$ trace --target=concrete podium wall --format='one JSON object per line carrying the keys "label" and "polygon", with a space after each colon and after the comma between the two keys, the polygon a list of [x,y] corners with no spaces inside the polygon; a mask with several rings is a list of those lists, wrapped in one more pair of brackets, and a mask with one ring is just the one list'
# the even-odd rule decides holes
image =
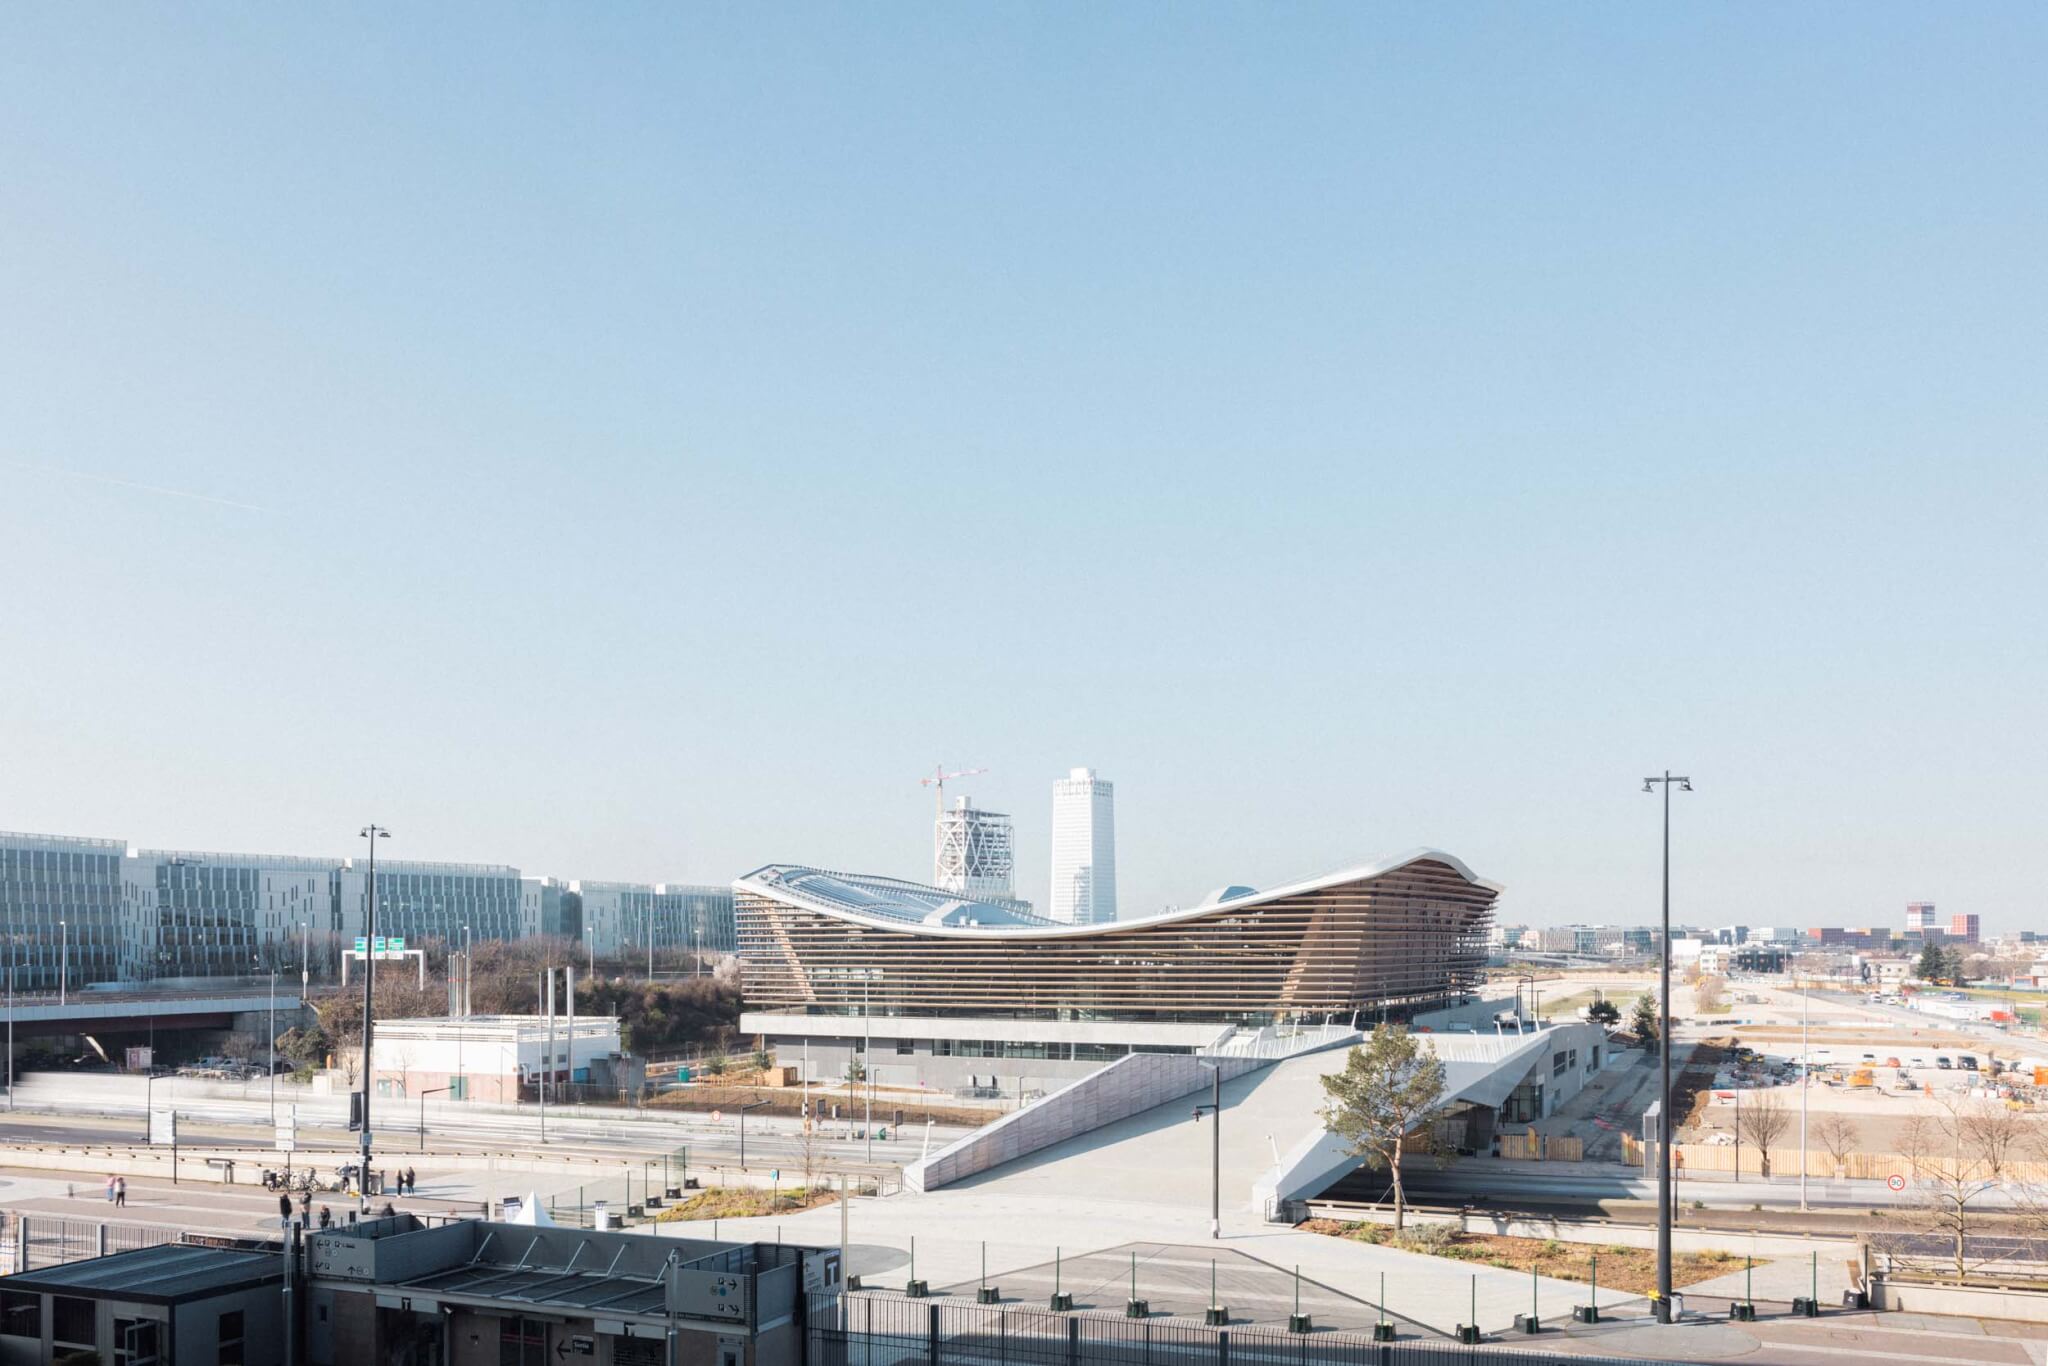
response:
{"label": "concrete podium wall", "polygon": [[1220,1067],[1225,1082],[1272,1063],[1268,1058],[1198,1058],[1182,1054],[1132,1054],[985,1126],[905,1169],[905,1187],[926,1192],[965,1179],[1052,1145],[1210,1087],[1213,1067]]}

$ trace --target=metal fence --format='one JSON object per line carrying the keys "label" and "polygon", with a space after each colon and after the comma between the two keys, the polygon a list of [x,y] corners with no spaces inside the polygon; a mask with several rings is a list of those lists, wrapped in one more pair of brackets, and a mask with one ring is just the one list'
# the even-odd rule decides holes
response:
{"label": "metal fence", "polygon": [[21,1271],[54,1266],[116,1252],[131,1251],[180,1241],[180,1229],[145,1225],[107,1223],[42,1215],[19,1214],[7,1218],[7,1271]]}
{"label": "metal fence", "polygon": [[1257,1328],[1209,1328],[1189,1323],[1085,1313],[1063,1313],[866,1293],[837,1294],[813,1293],[806,1306],[810,1366],[1547,1366],[1642,1366],[1636,1361],[1486,1345],[1462,1346],[1449,1341],[1382,1343],[1363,1335],[1332,1332],[1292,1333]]}

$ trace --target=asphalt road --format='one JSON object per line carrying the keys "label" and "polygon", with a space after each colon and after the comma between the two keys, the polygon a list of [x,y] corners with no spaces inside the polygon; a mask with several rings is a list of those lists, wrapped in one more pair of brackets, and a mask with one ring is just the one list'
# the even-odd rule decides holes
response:
{"label": "asphalt road", "polygon": [[[550,1114],[543,1131],[537,1108],[520,1113],[466,1112],[451,1106],[428,1111],[423,1149],[415,1106],[388,1101],[385,1121],[373,1110],[375,1147],[382,1152],[515,1152],[597,1157],[660,1157],[687,1148],[692,1163],[737,1166],[741,1147],[738,1117],[679,1112],[601,1117]],[[94,1102],[89,1110],[65,1108],[46,1096],[36,1108],[0,1112],[0,1135],[11,1144],[95,1145],[138,1144],[147,1138],[143,1109]],[[274,1134],[268,1102],[202,1098],[176,1105],[181,1142],[188,1146],[272,1147]],[[927,1141],[923,1126],[873,1142],[846,1138],[842,1125],[814,1140],[813,1161],[848,1170],[894,1168],[921,1157]],[[746,1120],[746,1165],[799,1165],[803,1147],[798,1120],[755,1116]],[[303,1152],[341,1154],[360,1145],[330,1107],[301,1106],[297,1140]],[[933,1126],[929,1142],[934,1151],[967,1131]]]}

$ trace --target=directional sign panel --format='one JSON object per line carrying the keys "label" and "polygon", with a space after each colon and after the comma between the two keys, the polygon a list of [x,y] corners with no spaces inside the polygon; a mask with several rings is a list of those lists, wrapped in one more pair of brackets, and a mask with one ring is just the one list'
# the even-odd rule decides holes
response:
{"label": "directional sign panel", "polygon": [[156,1110],[151,1112],[149,1128],[149,1140],[151,1144],[176,1144],[176,1113],[170,1110]]}

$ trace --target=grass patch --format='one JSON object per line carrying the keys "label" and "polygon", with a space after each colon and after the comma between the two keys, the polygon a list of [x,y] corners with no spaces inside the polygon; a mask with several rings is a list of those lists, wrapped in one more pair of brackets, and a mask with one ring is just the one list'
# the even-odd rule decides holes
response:
{"label": "grass patch", "polygon": [[836,1192],[822,1188],[813,1191],[800,1187],[781,1190],[778,1197],[770,1190],[751,1187],[713,1187],[699,1192],[682,1202],[663,1208],[656,1216],[656,1222],[752,1217],[805,1210],[836,1200]]}
{"label": "grass patch", "polygon": [[[1452,1232],[1443,1224],[1411,1226],[1398,1240],[1388,1225],[1313,1219],[1302,1226],[1306,1230],[1376,1244],[1392,1244],[1414,1251],[1458,1261],[1524,1272],[1532,1271],[1547,1278],[1585,1283],[1593,1278],[1593,1258],[1597,1254],[1599,1286],[1623,1293],[1648,1294],[1657,1284],[1654,1249],[1565,1243],[1561,1240]],[[1715,1250],[1673,1256],[1673,1286],[1685,1287],[1742,1268],[1742,1258],[1730,1252]],[[1440,1229],[1442,1233],[1422,1233],[1423,1228]]]}

